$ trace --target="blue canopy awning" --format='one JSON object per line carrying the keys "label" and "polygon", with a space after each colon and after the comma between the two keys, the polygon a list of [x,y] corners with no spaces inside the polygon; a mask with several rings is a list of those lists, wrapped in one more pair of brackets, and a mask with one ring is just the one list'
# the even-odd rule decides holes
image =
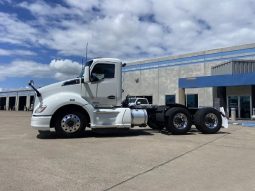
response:
{"label": "blue canopy awning", "polygon": [[179,78],[179,88],[194,88],[213,87],[232,86],[252,85],[255,85],[255,73],[246,73],[242,74],[236,74],[224,75],[204,76],[197,77],[183,78]]}

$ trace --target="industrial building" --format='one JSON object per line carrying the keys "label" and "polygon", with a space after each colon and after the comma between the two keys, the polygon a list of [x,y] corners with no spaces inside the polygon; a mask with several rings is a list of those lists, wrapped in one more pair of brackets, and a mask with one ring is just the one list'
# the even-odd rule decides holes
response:
{"label": "industrial building", "polygon": [[0,92],[0,110],[22,111],[28,111],[32,109],[33,108],[34,96],[35,95],[34,91],[33,91],[29,89],[20,89],[18,90],[4,91]]}
{"label": "industrial building", "polygon": [[204,51],[187,54],[142,60],[129,62],[123,71],[123,87],[125,95],[143,96],[148,98],[151,103],[156,104],[166,104],[175,102],[185,104],[190,107],[198,107],[211,106],[218,107],[223,106],[229,115],[231,108],[235,108],[237,118],[246,119],[251,118],[253,109],[255,105],[255,44],[243,45],[225,48]]}
{"label": "industrial building", "polygon": [[[149,98],[148,99],[150,103],[163,105],[176,102],[192,107],[197,107],[212,106],[217,108],[223,106],[229,114],[231,108],[235,108],[237,117],[241,119],[247,119],[251,118],[253,109],[255,106],[255,43],[253,44],[243,45],[225,48],[204,51],[187,54],[148,59],[128,62],[126,67],[123,68],[123,97],[129,95]],[[14,91],[0,92],[0,110],[30,110],[33,106],[34,92],[28,89]]]}

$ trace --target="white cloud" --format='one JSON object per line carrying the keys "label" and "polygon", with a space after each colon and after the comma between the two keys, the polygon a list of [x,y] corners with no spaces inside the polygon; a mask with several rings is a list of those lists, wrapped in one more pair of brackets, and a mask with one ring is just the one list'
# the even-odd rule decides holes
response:
{"label": "white cloud", "polygon": [[77,77],[80,73],[81,69],[81,65],[77,62],[72,61],[68,59],[63,59],[65,60],[52,60],[49,65],[50,69],[55,73],[54,76],[56,79],[61,80]]}
{"label": "white cloud", "polygon": [[45,78],[53,78],[59,80],[63,80],[76,77],[78,76],[80,71],[81,71],[81,67],[79,63],[75,62],[71,62],[73,61],[66,59],[64,60],[53,60],[48,64],[42,64],[32,61],[13,61],[12,63],[8,64],[1,64],[0,67],[0,80],[4,80],[8,77],[24,77]]}
{"label": "white cloud", "polygon": [[54,6],[56,7],[52,7],[45,2],[43,1],[37,1],[33,3],[23,2],[22,2],[18,5],[21,7],[29,10],[35,15],[48,16],[61,15],[65,14],[70,13],[68,9],[60,5]]}
{"label": "white cloud", "polygon": [[85,2],[82,0],[75,0],[77,1],[69,0],[65,0],[66,3],[73,7],[84,10],[88,10],[89,9],[93,6],[99,5],[99,1],[97,0],[88,0]]}
{"label": "white cloud", "polygon": [[52,73],[51,72],[48,66],[44,64],[40,64],[33,61],[13,61],[12,63],[8,64],[1,64],[0,67],[0,80],[2,80],[6,78],[7,77],[23,77],[27,76],[36,77],[51,77],[48,75]]}
{"label": "white cloud", "polygon": [[16,55],[23,56],[32,56],[36,55],[36,53],[32,51],[28,50],[22,50],[16,49],[12,50],[4,49],[0,48],[0,56],[12,56]]}
{"label": "white cloud", "polygon": [[0,42],[15,44],[20,44],[24,46],[27,46],[32,44],[36,44],[37,40],[38,40],[38,36],[40,33],[37,28],[34,27],[25,22],[22,21],[18,19],[16,15],[12,14],[4,13],[0,12],[0,33],[1,39],[0,37]]}
{"label": "white cloud", "polygon": [[29,11],[35,16],[35,20],[24,21],[19,19],[16,15],[12,15],[5,13],[0,13],[0,36],[5,38],[0,38],[0,42],[6,42],[16,44],[31,46],[41,46],[56,50],[59,54],[64,56],[77,55],[84,55],[85,44],[89,41],[89,57],[95,57],[101,56],[110,57],[118,57],[124,59],[134,59],[144,57],[150,57],[182,53],[235,45],[246,43],[251,43],[255,41],[255,26],[254,15],[255,3],[251,0],[234,0],[224,1],[220,0],[210,1],[199,0],[195,1],[185,0],[173,0],[169,1],[161,0],[131,0],[127,1],[111,0],[90,0],[86,1],[78,0],[64,0],[68,6],[57,4],[49,4],[44,1],[22,2],[17,6]]}

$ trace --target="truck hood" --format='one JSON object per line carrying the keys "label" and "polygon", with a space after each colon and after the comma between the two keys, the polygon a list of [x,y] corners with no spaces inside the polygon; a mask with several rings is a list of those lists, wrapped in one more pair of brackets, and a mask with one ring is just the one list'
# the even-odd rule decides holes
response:
{"label": "truck hood", "polygon": [[61,84],[62,86],[63,82],[62,80],[61,82],[59,82],[45,86],[38,89],[38,90],[41,94],[42,97],[47,97],[48,95],[54,93],[52,92],[56,93],[56,90],[57,92],[60,88],[61,90]]}
{"label": "truck hood", "polygon": [[42,105],[43,100],[52,95],[61,96],[61,93],[69,92],[76,93],[80,94],[81,92],[81,79],[79,78],[74,78],[76,79],[71,79],[59,82],[49,85],[43,87],[38,89],[38,90],[41,94],[41,97],[36,97],[35,101],[35,105],[38,105],[40,101]]}
{"label": "truck hood", "polygon": [[73,78],[75,79],[71,79],[59,82],[49,85],[43,87],[37,90],[42,94],[42,97],[46,97],[54,93],[55,94],[59,92],[71,91],[73,92],[77,87],[75,86],[81,83],[81,82],[80,78]]}

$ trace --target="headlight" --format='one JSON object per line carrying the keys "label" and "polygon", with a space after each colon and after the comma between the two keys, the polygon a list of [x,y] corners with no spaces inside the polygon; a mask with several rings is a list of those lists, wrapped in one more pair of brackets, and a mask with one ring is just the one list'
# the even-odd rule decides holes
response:
{"label": "headlight", "polygon": [[35,113],[39,113],[43,112],[46,108],[48,106],[44,105],[42,105],[38,107],[35,111]]}

